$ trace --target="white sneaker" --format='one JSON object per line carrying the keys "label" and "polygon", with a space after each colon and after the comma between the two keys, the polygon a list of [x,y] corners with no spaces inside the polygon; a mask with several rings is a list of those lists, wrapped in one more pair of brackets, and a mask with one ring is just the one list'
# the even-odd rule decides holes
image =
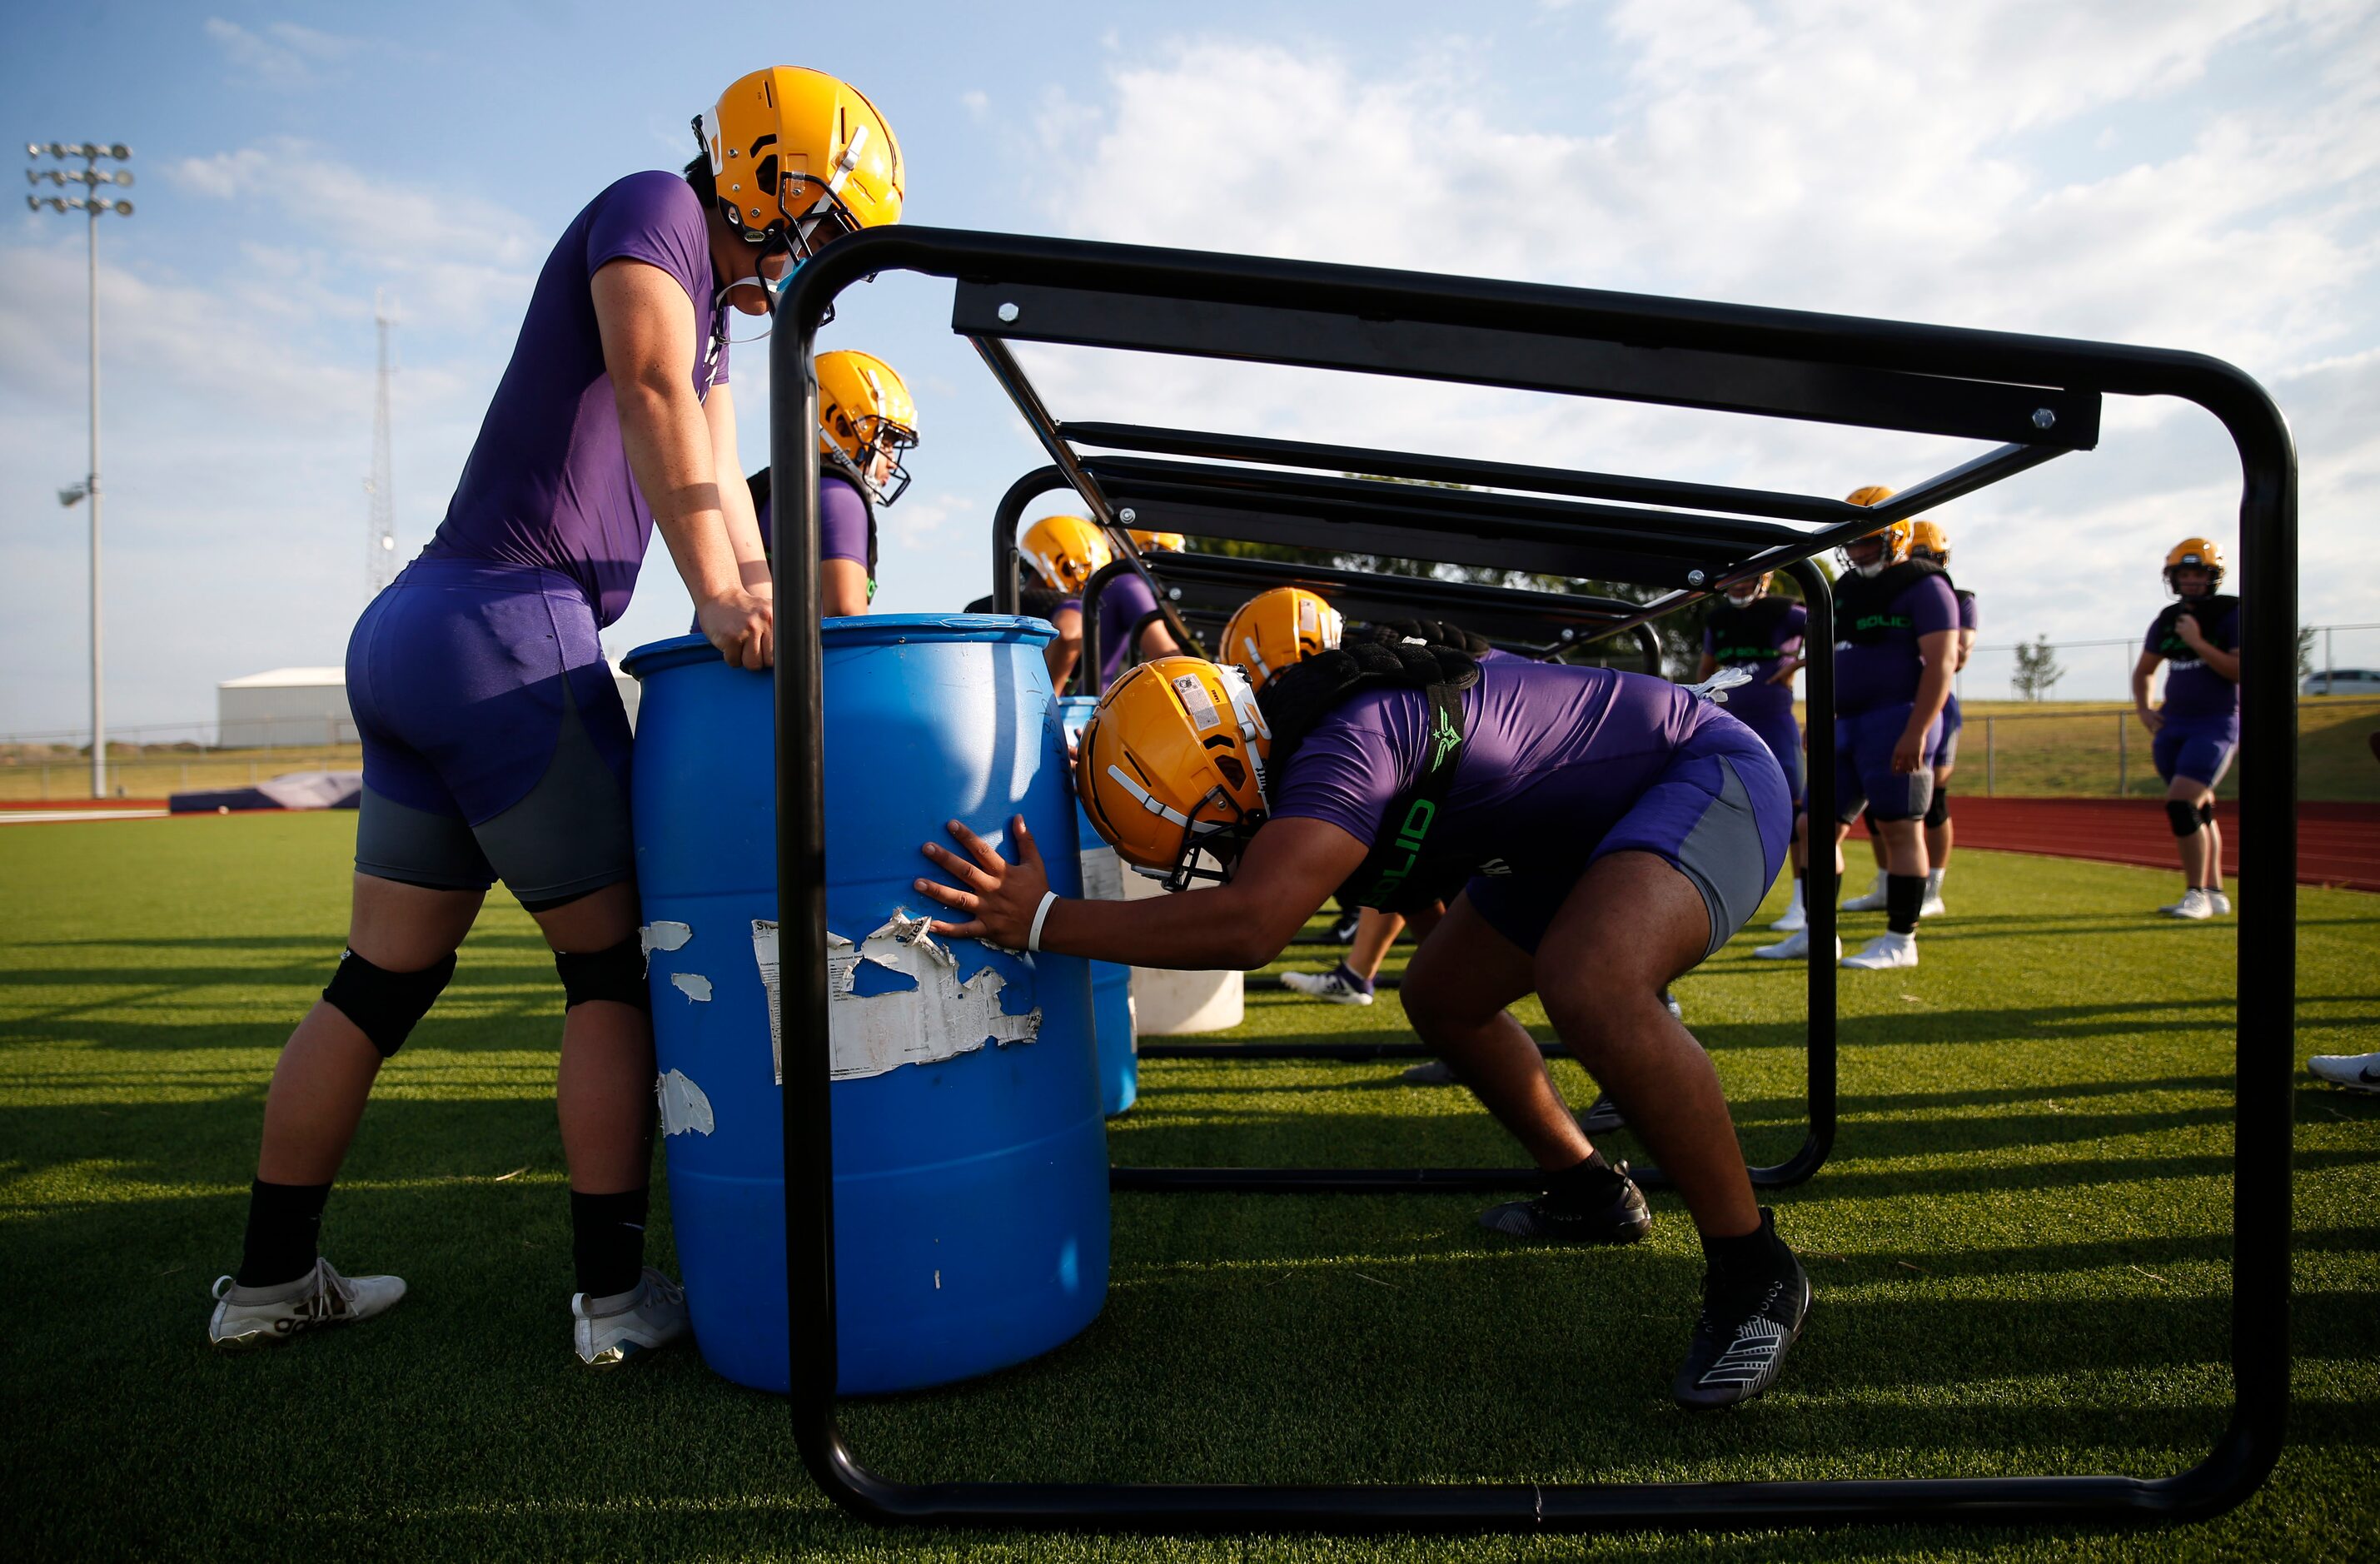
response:
{"label": "white sneaker", "polygon": [[2349,1056],[2314,1056],[2308,1061],[2310,1071],[2318,1078],[2354,1091],[2380,1095],[2380,1052]]}
{"label": "white sneaker", "polygon": [[1869,891],[1841,903],[1841,910],[1855,912],[1886,910],[1888,905],[1888,874],[1879,870]]}
{"label": "white sneaker", "polygon": [[2205,890],[2192,887],[2178,903],[2160,907],[2157,911],[2164,915],[2185,920],[2204,920],[2213,915],[2214,909]]}
{"label": "white sneaker", "polygon": [[1920,911],[1921,917],[1936,917],[1947,915],[1947,910],[1941,896],[1943,870],[1932,870],[1927,877],[1925,890]]}
{"label": "white sneaker", "polygon": [[1797,933],[1806,930],[1808,925],[1806,906],[1798,899],[1790,904],[1784,915],[1767,926],[1771,930],[1789,934]]}
{"label": "white sneaker", "polygon": [[209,1327],[210,1343],[223,1351],[240,1351],[277,1344],[309,1329],[367,1319],[388,1309],[405,1295],[407,1284],[395,1276],[341,1277],[326,1258],[318,1258],[313,1269],[293,1281],[263,1288],[242,1288],[231,1275],[218,1278],[212,1293],[217,1301]]}
{"label": "white sneaker", "polygon": [[1873,939],[1858,952],[1840,961],[1843,967],[1871,970],[1915,967],[1919,963],[1914,934],[1899,934],[1888,931]]}
{"label": "white sneaker", "polygon": [[2232,904],[2227,894],[2219,890],[2209,888],[2206,892],[2211,912],[2216,915],[2229,915],[2232,911]]}
{"label": "white sneaker", "polygon": [[1682,1008],[1681,1002],[1666,988],[1660,991],[1659,998],[1664,1007],[1674,1019],[1682,1023]]}
{"label": "white sneaker", "polygon": [[[1751,953],[1755,958],[1776,960],[1808,960],[1810,953],[1810,937],[1806,926],[1803,928],[1794,932],[1779,944],[1755,949]],[[1840,955],[1840,941],[1839,937],[1835,942],[1837,956]]]}
{"label": "white sneaker", "polygon": [[684,1289],[652,1267],[646,1267],[637,1288],[616,1298],[595,1301],[613,1305],[601,1313],[590,1312],[588,1295],[576,1292],[571,1299],[574,1345],[582,1362],[596,1369],[614,1367],[643,1352],[661,1348],[685,1335],[689,1328]]}
{"label": "white sneaker", "polygon": [[1370,989],[1358,988],[1336,969],[1329,973],[1288,972],[1281,976],[1283,986],[1300,993],[1338,1004],[1366,1006],[1373,1004],[1375,997]]}

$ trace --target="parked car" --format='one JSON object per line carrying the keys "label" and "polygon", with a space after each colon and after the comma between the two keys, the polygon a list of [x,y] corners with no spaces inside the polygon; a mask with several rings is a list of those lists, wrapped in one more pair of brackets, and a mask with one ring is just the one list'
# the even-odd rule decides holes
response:
{"label": "parked car", "polygon": [[2338,669],[2326,673],[2318,671],[2308,676],[2303,683],[2302,693],[2308,696],[2319,696],[2328,694],[2366,696],[2380,695],[2380,671],[2359,669]]}

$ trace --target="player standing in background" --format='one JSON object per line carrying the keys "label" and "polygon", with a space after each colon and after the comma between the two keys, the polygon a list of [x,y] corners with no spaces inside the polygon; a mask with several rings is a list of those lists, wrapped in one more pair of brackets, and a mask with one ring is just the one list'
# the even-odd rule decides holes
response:
{"label": "player standing in background", "polygon": [[1707,621],[1696,681],[1706,680],[1722,668],[1746,668],[1753,681],[1726,691],[1725,709],[1752,729],[1776,758],[1791,791],[1794,812],[1794,872],[1791,902],[1784,916],[1770,926],[1787,933],[1804,929],[1807,823],[1803,792],[1802,737],[1792,711],[1792,684],[1804,637],[1808,612],[1801,602],[1770,594],[1772,573],[1765,574],[1727,592]]}
{"label": "player standing in background", "polygon": [[[918,414],[905,382],[883,360],[860,351],[839,349],[818,355],[820,544],[820,594],[822,618],[867,614],[878,588],[879,540],[875,506],[894,504],[912,481],[900,455],[918,443]],[[747,479],[762,542],[773,555],[771,470],[764,467]]]}
{"label": "player standing in background", "polygon": [[[1929,867],[1922,916],[1937,917],[1947,914],[1940,893],[1953,843],[1949,783],[1954,771],[1962,716],[1955,686],[1946,697],[1933,772],[1936,785],[1924,821]],[[1879,911],[1887,906],[1888,884],[1884,839],[1872,809],[1864,815],[1877,871],[1871,891],[1843,903],[1843,911]],[[1912,523],[1911,558],[1934,562],[1948,574],[1950,552],[1946,530],[1937,522],[1920,519]],[[1959,610],[1959,632],[1953,674],[1962,670],[1971,656],[1979,625],[1974,594],[1952,585]]]}
{"label": "player standing in background", "polygon": [[[1842,964],[1862,970],[1916,966],[1915,933],[1925,897],[1928,867],[1922,820],[1930,803],[1938,718],[1948,696],[1958,636],[1957,602],[1938,565],[1908,557],[1912,527],[1903,520],[1843,547],[1848,572],[1837,585],[1836,711],[1837,819],[1832,845],[1839,854],[1852,820],[1872,807],[1887,849],[1888,930]],[[1781,944],[1755,951],[1754,955],[1776,960],[1810,955],[1806,927]],[[1891,491],[1871,486],[1853,491],[1849,503],[1871,506],[1891,497]]]}
{"label": "player standing in background", "polygon": [[[2221,552],[2210,539],[2187,538],[2168,552],[2163,575],[2176,600],[2154,620],[2131,680],[2136,712],[2153,736],[2153,760],[2167,786],[2166,807],[2178,845],[2186,891],[2179,902],[2157,909],[2168,916],[2197,921],[2231,910],[2222,888],[2221,835],[2216,821],[2213,794],[2237,751],[2240,734],[2240,600],[2218,590],[2226,573]],[[2162,707],[2148,705],[2149,684],[2160,661],[2168,667]]]}
{"label": "player standing in background", "polygon": [[[1083,640],[1080,594],[1091,577],[1112,560],[1112,552],[1104,532],[1084,516],[1061,515],[1040,517],[1027,527],[1018,542],[1018,552],[1036,578],[1026,589],[1029,593],[1035,586],[1054,596],[1043,614],[1059,631],[1059,637],[1044,649],[1044,657],[1054,688],[1063,695],[1068,678],[1078,674]],[[1099,690],[1081,688],[1087,679],[1077,679],[1076,693],[1097,695]]]}
{"label": "player standing in background", "polygon": [[654,1058],[627,806],[630,730],[598,636],[625,611],[656,526],[696,603],[700,630],[730,662],[757,672],[774,657],[770,573],[736,454],[726,327],[729,310],[767,314],[774,284],[835,237],[900,217],[904,176],[892,131],[861,93],[820,72],[778,67],[742,77],[695,126],[703,152],[683,175],[642,172],[613,183],[574,217],[540,271],[513,353],[435,539],[360,617],[348,648],[347,684],[365,753],[348,945],[326,989],[285,1044],[270,1086],[240,1269],[218,1281],[209,1339],[226,1350],[268,1345],[312,1328],[371,1317],[405,1295],[395,1276],[341,1277],[316,1248],[322,1214],[380,1069],[440,996],[492,880],[502,878],[554,950],[565,1005],[556,1096],[574,1227],[573,1347],[586,1364],[609,1367],[686,1332],[682,1291],[642,1261],[654,1111]]}

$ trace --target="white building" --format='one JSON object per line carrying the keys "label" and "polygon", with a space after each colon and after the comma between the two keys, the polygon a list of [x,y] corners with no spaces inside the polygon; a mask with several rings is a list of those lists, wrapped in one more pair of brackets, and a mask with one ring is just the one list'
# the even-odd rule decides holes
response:
{"label": "white building", "polygon": [[[224,747],[313,747],[357,743],[358,732],[350,711],[342,667],[285,667],[223,682],[218,685],[218,745]],[[640,685],[613,665],[612,671],[633,727],[638,706]]]}

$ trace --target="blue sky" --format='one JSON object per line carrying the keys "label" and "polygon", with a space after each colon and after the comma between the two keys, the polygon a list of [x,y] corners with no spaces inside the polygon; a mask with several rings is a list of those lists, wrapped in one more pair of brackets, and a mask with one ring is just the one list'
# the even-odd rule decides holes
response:
{"label": "blue sky", "polygon": [[[2292,417],[2305,466],[2306,619],[2380,621],[2380,574],[2367,542],[2379,475],[2380,30],[2370,6],[1730,4],[1649,0],[1600,6],[917,6],[807,39],[785,6],[714,6],[661,24],[649,5],[80,6],[16,17],[0,83],[12,139],[120,139],[135,146],[137,217],[103,227],[111,722],[204,720],[217,680],[281,664],[335,663],[362,599],[375,289],[398,301],[395,503],[407,556],[433,530],[552,236],[611,178],[686,157],[688,120],[742,69],[779,60],[843,73],[874,96],[904,139],[912,220],[1468,273],[2202,348],[2264,377]],[[1965,454],[1951,443],[1496,394],[1051,351],[1029,358],[1061,412],[1841,491],[1863,481],[1910,482]],[[2113,407],[2107,443],[1956,508],[1960,578],[1985,597],[1986,640],[2133,635],[2159,604],[2155,561],[2185,532],[2232,538],[2234,467],[2211,421],[2184,408]],[[0,241],[0,734],[73,727],[83,720],[83,518],[54,499],[84,467],[81,219],[16,212]],[[926,428],[915,491],[886,516],[883,608],[950,608],[985,589],[991,503],[1038,454],[967,349],[947,332],[947,285],[891,277],[845,297],[832,341],[880,353],[910,378]],[[613,648],[674,633],[686,602],[658,549]],[[759,348],[736,365],[747,453],[763,449]],[[2111,653],[2060,693],[2112,696],[2122,659]],[[2343,640],[2339,659],[2380,665],[2378,636]]]}

